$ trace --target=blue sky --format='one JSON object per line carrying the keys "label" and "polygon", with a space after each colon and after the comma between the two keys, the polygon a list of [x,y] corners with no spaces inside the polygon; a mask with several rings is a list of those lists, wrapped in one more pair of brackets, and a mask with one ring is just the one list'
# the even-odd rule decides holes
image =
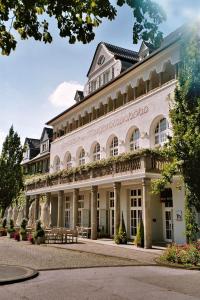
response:
{"label": "blue sky", "polygon": [[[97,45],[100,41],[104,41],[128,48],[137,50],[138,46],[132,44],[132,15],[129,7],[119,8],[117,19],[111,22],[105,20],[98,30],[96,30],[96,36],[94,41],[87,45],[83,45],[79,43],[74,45],[69,45],[68,41],[55,36],[54,41],[51,45],[46,45],[32,40],[26,41],[19,41],[16,50],[8,57],[0,56],[0,146],[11,125],[17,130],[23,141],[26,136],[39,139],[45,122],[72,104],[74,88],[80,88],[86,81],[86,74],[90,65],[93,55]],[[156,0],[165,8],[168,15],[168,20],[161,27],[165,35],[169,33],[185,22],[192,20],[197,16],[200,16],[200,0]]]}

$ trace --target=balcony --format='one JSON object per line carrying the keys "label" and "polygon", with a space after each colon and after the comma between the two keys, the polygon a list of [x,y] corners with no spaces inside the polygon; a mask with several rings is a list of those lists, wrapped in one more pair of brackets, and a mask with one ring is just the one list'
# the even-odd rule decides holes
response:
{"label": "balcony", "polygon": [[167,163],[167,159],[163,156],[159,150],[154,150],[144,149],[146,150],[141,150],[136,153],[127,153],[114,157],[107,159],[94,162],[76,168],[72,168],[68,170],[65,169],[58,172],[57,173],[47,174],[45,176],[37,177],[30,179],[25,182],[26,190],[27,192],[32,191],[39,189],[67,184],[71,184],[90,180],[91,182],[99,178],[112,178],[117,175],[126,175],[141,173],[155,173],[159,174],[163,169],[164,165]]}

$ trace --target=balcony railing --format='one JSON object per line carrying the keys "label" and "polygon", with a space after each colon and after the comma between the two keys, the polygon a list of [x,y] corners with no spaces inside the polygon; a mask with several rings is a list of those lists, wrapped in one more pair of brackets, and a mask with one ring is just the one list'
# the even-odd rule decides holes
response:
{"label": "balcony railing", "polygon": [[113,176],[121,174],[127,174],[141,172],[157,173],[161,173],[164,167],[167,162],[167,159],[161,155],[157,154],[159,153],[148,150],[146,150],[137,155],[129,154],[125,154],[118,157],[86,165],[79,168],[75,168],[68,171],[66,170],[60,171],[59,173],[49,174],[43,177],[39,178],[33,179],[32,182],[30,180],[26,182],[26,190],[28,191],[65,184],[75,183],[87,180],[97,179],[97,178]]}

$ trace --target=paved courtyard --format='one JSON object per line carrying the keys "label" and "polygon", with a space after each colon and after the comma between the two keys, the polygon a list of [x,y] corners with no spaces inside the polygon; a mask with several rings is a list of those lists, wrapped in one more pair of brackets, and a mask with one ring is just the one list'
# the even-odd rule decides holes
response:
{"label": "paved courtyard", "polygon": [[15,240],[4,237],[0,237],[0,264],[25,266],[26,267],[30,267],[39,270],[44,270],[66,268],[76,268],[102,266],[118,266],[155,264],[154,259],[158,254],[133,250],[131,247],[129,249],[95,243],[85,240],[80,241],[78,244],[58,245],[32,245],[28,242],[16,242]]}
{"label": "paved courtyard", "polygon": [[0,287],[0,300],[7,300],[13,299],[18,300],[26,299],[37,300],[66,300],[84,300],[88,299],[95,300],[142,300],[146,299],[151,300],[196,300],[200,298],[200,272],[166,268],[154,266],[138,267],[140,266],[129,266],[131,267],[99,268],[64,270],[42,271],[37,278],[24,282]]}

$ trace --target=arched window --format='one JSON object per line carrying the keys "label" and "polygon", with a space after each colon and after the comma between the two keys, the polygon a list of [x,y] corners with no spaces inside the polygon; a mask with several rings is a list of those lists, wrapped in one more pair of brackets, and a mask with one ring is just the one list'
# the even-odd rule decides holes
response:
{"label": "arched window", "polygon": [[100,160],[100,144],[98,143],[96,143],[94,147],[93,154],[93,160],[95,161]]}
{"label": "arched window", "polygon": [[112,140],[110,144],[110,156],[117,156],[118,154],[118,138],[115,136]]}
{"label": "arched window", "polygon": [[83,149],[81,149],[79,156],[79,165],[84,165],[85,163],[85,150]]}
{"label": "arched window", "polygon": [[56,172],[60,170],[60,159],[57,155],[54,160],[54,171]]}
{"label": "arched window", "polygon": [[155,145],[161,144],[161,145],[166,142],[167,138],[167,135],[168,123],[166,118],[161,119],[158,123],[155,129]]}
{"label": "arched window", "polygon": [[130,151],[133,151],[138,149],[139,147],[139,140],[140,136],[139,129],[135,129],[132,133],[131,135],[130,142],[129,147],[130,145]]}
{"label": "arched window", "polygon": [[68,168],[69,170],[72,166],[72,160],[71,153],[68,152],[66,156],[65,162],[67,170]]}

